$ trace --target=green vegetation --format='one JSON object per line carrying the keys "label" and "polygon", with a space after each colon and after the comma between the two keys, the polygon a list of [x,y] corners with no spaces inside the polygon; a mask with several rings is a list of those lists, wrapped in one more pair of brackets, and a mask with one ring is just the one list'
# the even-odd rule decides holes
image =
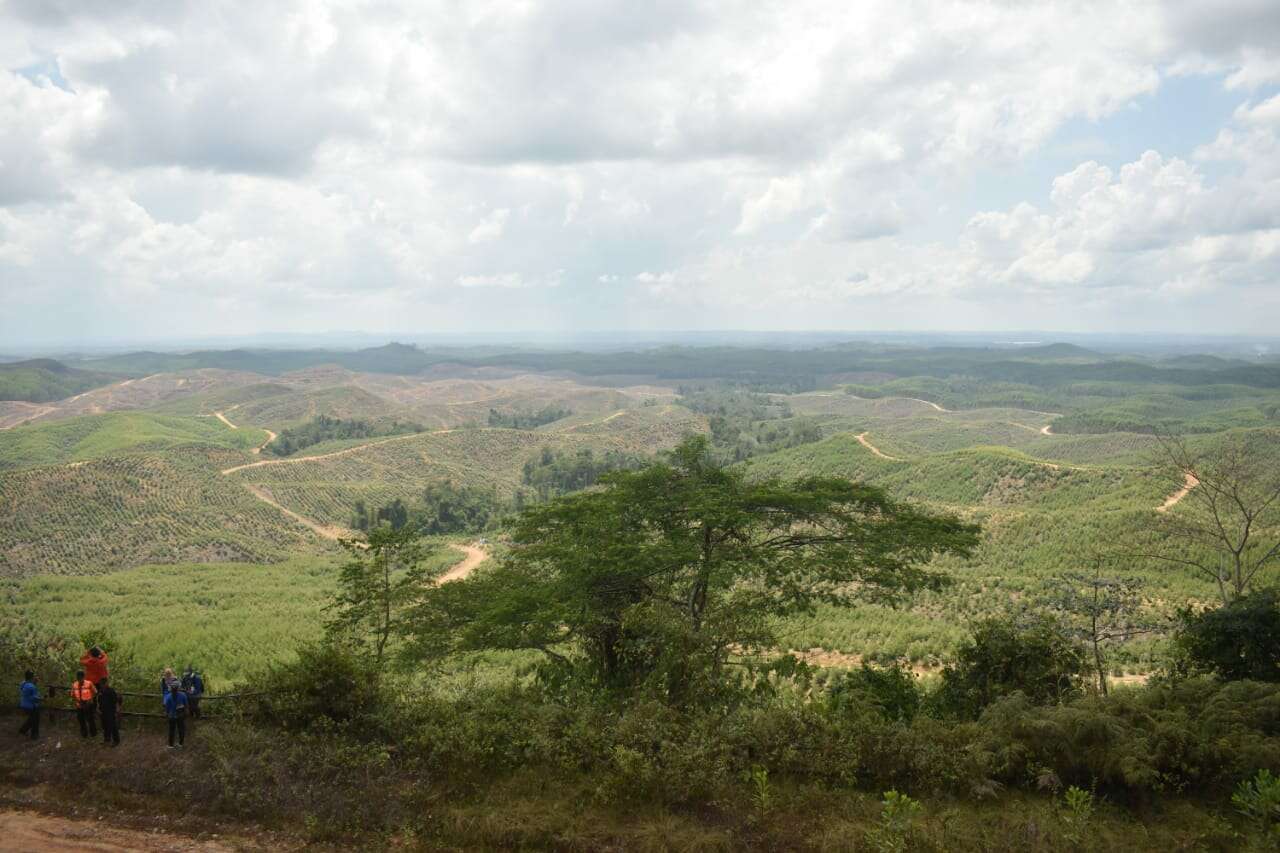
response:
{"label": "green vegetation", "polygon": [[146,564],[227,561],[255,563],[285,559],[292,554],[314,552],[323,545],[311,531],[253,495],[240,484],[217,473],[221,467],[242,461],[248,454],[202,447],[182,447],[148,454],[109,456],[63,466],[28,468],[0,473],[0,575],[83,574]]}
{"label": "green vegetation", "polygon": [[598,454],[590,447],[581,448],[574,454],[544,446],[537,457],[526,462],[522,471],[522,484],[532,487],[539,499],[543,500],[594,486],[603,475],[612,471],[636,469],[643,464],[639,457],[614,450]]}
{"label": "green vegetation", "polygon": [[[505,528],[511,548],[462,580],[431,584],[441,567],[414,518],[471,526],[489,505],[515,497],[531,459],[547,447],[551,468],[586,448],[634,453],[651,433],[575,431],[620,422],[574,423],[559,430],[474,429],[398,437],[323,458],[262,460],[235,450],[182,451],[187,478],[206,477],[287,520],[266,498],[321,520],[382,487],[391,498],[340,571],[328,559],[265,569],[303,592],[244,631],[270,647],[243,681],[250,693],[238,717],[201,731],[199,762],[210,769],[179,794],[186,812],[306,826],[311,842],[523,846],[637,842],[639,827],[663,826],[660,846],[980,850],[1027,838],[1034,849],[1264,849],[1273,840],[1280,751],[1280,685],[1256,679],[1273,676],[1276,596],[1253,592],[1275,574],[1259,553],[1239,563],[1250,577],[1223,606],[1212,578],[1144,561],[1176,541],[1197,561],[1213,558],[1216,541],[1177,539],[1197,510],[1170,502],[1170,478],[1133,456],[1081,466],[983,444],[922,453],[920,441],[895,442],[889,425],[921,419],[919,403],[835,395],[811,415],[832,437],[726,465],[708,437],[691,437],[649,465],[600,475],[593,487],[528,506]],[[30,585],[61,582],[73,609],[108,590],[126,600],[147,586],[120,572],[92,578],[12,580],[0,667],[7,675],[34,660],[48,679],[62,676],[72,644],[33,627],[39,619],[70,635],[101,637],[105,631],[54,608],[60,594]],[[1126,641],[1145,613],[1188,604],[1176,642],[1181,661],[1157,643],[1123,642],[1104,664],[1168,669],[1144,688],[1103,692],[1095,640]],[[1234,447],[1268,463],[1280,447],[1272,430],[1208,434],[1189,444],[1198,458],[1230,461]],[[865,657],[847,673],[781,651],[839,632],[841,648]],[[107,623],[127,679],[139,672],[141,625]],[[247,597],[246,566],[190,567],[178,579],[208,574]],[[911,644],[944,666],[938,678],[919,679],[901,662]],[[95,776],[95,790],[149,796],[132,775]],[[918,429],[949,443],[952,414],[930,407]],[[73,749],[27,771],[31,784],[78,760]],[[1275,525],[1259,510],[1250,541],[1271,543]],[[958,423],[973,433],[1004,416],[970,412]],[[50,472],[49,466],[6,472],[2,485]],[[328,601],[329,630],[319,638],[319,601]],[[1020,428],[1036,441],[1061,442],[1031,424]],[[212,626],[223,619],[204,604],[198,614]],[[233,612],[273,606],[236,599]]]}
{"label": "green vegetation", "polygon": [[1280,682],[1280,589],[1272,588],[1242,596],[1219,608],[1200,612],[1184,609],[1179,615],[1180,624],[1176,640],[1178,656],[1175,665],[1179,670],[1214,674],[1228,680],[1250,679],[1273,683]]}
{"label": "green vegetation", "polygon": [[288,456],[306,448],[328,441],[351,439],[362,439],[422,432],[424,428],[419,424],[392,419],[388,421],[345,420],[321,414],[304,425],[285,429],[264,449],[276,456]]}
{"label": "green vegetation", "polygon": [[171,416],[140,412],[115,412],[97,416],[83,416],[54,422],[23,426],[0,432],[0,470],[79,463],[111,457],[133,456],[188,447],[215,448],[248,451],[267,438],[259,430],[231,430],[215,419]]}
{"label": "green vegetation", "polygon": [[[166,667],[194,663],[215,683],[215,692],[239,683],[268,665],[291,660],[300,649],[322,640],[322,608],[334,598],[339,570],[336,552],[324,558],[296,557],[280,563],[182,563],[144,566],[93,576],[44,575],[0,582],[0,626],[17,627],[44,642],[51,637],[75,638],[87,633],[104,635],[112,657],[132,661],[146,680],[136,687],[148,690],[153,676]],[[431,572],[443,571],[463,557],[459,552],[433,540],[434,551],[425,564]],[[73,657],[43,675],[47,682],[73,671]]]}
{"label": "green vegetation", "polygon": [[776,619],[812,610],[819,603],[844,607],[861,600],[894,601],[916,590],[941,586],[945,578],[922,567],[936,553],[967,554],[976,541],[976,528],[945,516],[935,516],[889,500],[880,490],[833,479],[746,482],[741,473],[715,465],[704,437],[688,439],[671,453],[670,461],[607,476],[603,489],[563,498],[524,511],[513,529],[513,553],[496,569],[424,592],[405,630],[412,648],[424,655],[486,649],[531,649],[543,652],[568,677],[627,691],[640,688],[676,702],[723,688],[728,658],[773,649]]}
{"label": "green vegetation", "polygon": [[689,409],[708,416],[711,440],[719,458],[730,461],[741,461],[751,457],[821,440],[823,431],[813,422],[805,418],[792,419],[792,412],[788,404],[768,395],[732,388],[681,388],[680,404]]}
{"label": "green vegetation", "polygon": [[438,535],[481,532],[496,523],[508,506],[491,490],[455,485],[451,480],[429,484],[411,505],[397,498],[391,504],[375,509],[368,508],[362,501],[357,500],[352,525],[353,530],[369,533],[384,521],[396,531],[406,527],[421,534]]}
{"label": "green vegetation", "polygon": [[492,407],[488,415],[487,423],[489,427],[525,430],[532,430],[544,425],[566,418],[573,414],[570,410],[550,405],[535,411],[500,412]]}
{"label": "green vegetation", "polygon": [[36,359],[24,361],[0,363],[0,400],[15,400],[36,403],[44,403],[66,398],[118,380],[123,377],[99,371],[72,368],[53,359]]}

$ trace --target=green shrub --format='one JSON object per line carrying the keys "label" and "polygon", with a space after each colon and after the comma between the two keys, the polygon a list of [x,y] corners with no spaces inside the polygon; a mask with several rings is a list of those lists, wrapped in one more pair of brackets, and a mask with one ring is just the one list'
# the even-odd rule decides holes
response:
{"label": "green shrub", "polygon": [[897,663],[888,667],[878,668],[863,663],[860,669],[846,673],[832,682],[828,689],[827,701],[836,712],[847,712],[859,706],[873,707],[884,719],[908,722],[914,719],[920,707],[921,697],[915,678],[910,671]]}
{"label": "green shrub", "polygon": [[937,707],[944,712],[960,716],[976,717],[997,699],[1018,692],[1038,704],[1060,701],[1076,692],[1086,667],[1083,650],[1057,621],[1047,617],[1036,617],[1026,624],[1019,624],[1009,619],[988,618],[973,625],[971,640],[958,650],[956,662],[944,669],[942,685],[936,697]]}
{"label": "green shrub", "polygon": [[1280,830],[1280,778],[1265,769],[1258,771],[1255,777],[1241,782],[1232,797],[1232,802],[1236,809],[1247,818],[1263,833],[1280,835],[1276,830]]}
{"label": "green shrub", "polygon": [[1180,625],[1176,638],[1181,668],[1189,671],[1213,673],[1227,680],[1253,679],[1257,681],[1280,682],[1280,590],[1270,589],[1249,594],[1222,607],[1198,613],[1183,609],[1179,615]]}
{"label": "green shrub", "polygon": [[362,739],[371,739],[387,733],[390,725],[384,716],[390,702],[387,690],[365,660],[347,648],[333,645],[303,647],[296,661],[273,666],[250,678],[243,692],[253,695],[243,708],[259,722],[297,732],[305,732],[317,726],[339,727]]}

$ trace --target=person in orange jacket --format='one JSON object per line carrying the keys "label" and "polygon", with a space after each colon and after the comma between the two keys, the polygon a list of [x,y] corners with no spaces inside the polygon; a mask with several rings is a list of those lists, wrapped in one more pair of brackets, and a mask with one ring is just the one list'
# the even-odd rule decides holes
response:
{"label": "person in orange jacket", "polygon": [[82,737],[96,737],[97,733],[96,710],[97,689],[93,682],[86,680],[86,673],[82,670],[77,673],[77,678],[70,690],[70,695],[73,701]]}
{"label": "person in orange jacket", "polygon": [[87,680],[96,685],[101,680],[109,677],[108,668],[108,655],[96,645],[90,648],[80,659],[81,666],[84,670]]}

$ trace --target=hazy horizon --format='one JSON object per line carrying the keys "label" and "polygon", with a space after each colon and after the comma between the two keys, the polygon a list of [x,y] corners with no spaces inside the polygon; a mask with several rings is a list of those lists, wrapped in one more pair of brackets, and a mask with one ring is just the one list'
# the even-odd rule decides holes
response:
{"label": "hazy horizon", "polygon": [[443,3],[138,4],[9,3],[0,15],[0,353],[107,345],[111,343],[341,335],[504,338],[687,334],[1018,334],[1048,326],[1054,339],[1091,334],[1268,338],[1280,314],[1280,10],[1268,0],[1142,3],[870,3],[835,11],[826,3],[499,3],[459,7]]}

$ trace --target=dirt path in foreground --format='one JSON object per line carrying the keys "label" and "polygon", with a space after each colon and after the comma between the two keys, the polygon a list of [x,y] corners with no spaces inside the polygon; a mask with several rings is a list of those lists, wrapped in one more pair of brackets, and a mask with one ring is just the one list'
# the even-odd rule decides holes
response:
{"label": "dirt path in foreground", "polygon": [[[113,853],[117,851],[144,851],[148,853],[163,851],[198,851],[202,853],[220,853],[246,849],[247,839],[236,839],[230,844],[214,840],[199,840],[174,833],[145,832],[140,830],[109,826],[99,821],[50,816],[33,812],[6,810],[0,812],[0,850],[46,853]],[[251,849],[264,849],[252,844]]]}
{"label": "dirt path in foreground", "polygon": [[867,438],[868,432],[856,435],[857,441],[865,447],[876,456],[891,461],[905,461],[903,459],[886,454],[873,445]]}
{"label": "dirt path in foreground", "polygon": [[1155,508],[1157,512],[1165,513],[1187,496],[1193,488],[1199,484],[1198,478],[1188,472],[1185,476],[1184,484],[1179,490],[1168,496],[1164,502],[1159,506]]}

